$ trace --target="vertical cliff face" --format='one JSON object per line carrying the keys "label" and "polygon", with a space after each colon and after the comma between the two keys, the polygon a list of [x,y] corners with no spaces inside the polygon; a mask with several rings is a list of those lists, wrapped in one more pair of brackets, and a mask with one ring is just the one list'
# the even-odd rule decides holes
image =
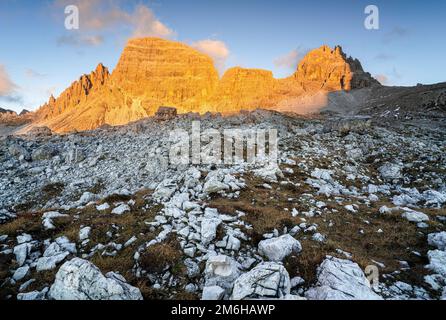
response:
{"label": "vertical cliff face", "polygon": [[56,117],[64,112],[68,112],[76,108],[80,105],[87,102],[88,99],[94,91],[99,91],[105,84],[108,80],[110,76],[108,69],[101,64],[99,64],[95,70],[88,75],[82,75],[79,80],[72,83],[70,87],[65,90],[56,100],[52,95],[48,102],[38,110],[37,115],[38,119],[50,119]]}
{"label": "vertical cliff face", "polygon": [[338,46],[333,49],[327,46],[323,46],[308,53],[298,65],[298,69],[294,76],[295,80],[306,90],[310,91],[319,90],[334,91],[355,89],[377,84],[377,81],[372,78],[370,74],[364,72],[360,62],[359,61],[346,56],[341,47]]}
{"label": "vertical cliff face", "polygon": [[133,98],[140,100],[144,107],[150,109],[149,113],[154,114],[160,105],[171,105],[176,106],[182,111],[193,111],[206,104],[214,91],[219,79],[218,74],[211,58],[183,44],[166,40],[154,38],[130,39],[112,75],[113,83]]}
{"label": "vertical cliff face", "polygon": [[118,125],[137,120],[154,114],[160,106],[175,106],[179,113],[192,112],[204,113],[209,111],[229,114],[258,108],[262,108],[300,113],[314,112],[325,105],[327,92],[342,90],[348,90],[379,84],[368,73],[364,72],[359,61],[347,57],[339,46],[334,49],[324,46],[310,52],[300,63],[297,71],[291,77],[284,79],[275,79],[270,71],[255,69],[246,69],[238,67],[229,69],[220,80],[211,58],[181,43],[155,38],[131,39],[125,48],[115,69],[111,75],[105,67],[100,64],[91,74],[83,76],[75,82],[56,99],[52,96],[48,103],[41,107],[36,115],[36,124],[48,126],[55,131],[63,132],[67,131],[93,129],[103,124]]}
{"label": "vertical cliff face", "polygon": [[214,106],[216,111],[226,114],[235,113],[242,109],[249,110],[262,107],[264,108],[271,107],[271,101],[275,93],[277,84],[277,80],[273,78],[272,72],[259,69],[246,69],[238,67],[230,69],[224,74],[217,87],[212,98],[211,105]]}

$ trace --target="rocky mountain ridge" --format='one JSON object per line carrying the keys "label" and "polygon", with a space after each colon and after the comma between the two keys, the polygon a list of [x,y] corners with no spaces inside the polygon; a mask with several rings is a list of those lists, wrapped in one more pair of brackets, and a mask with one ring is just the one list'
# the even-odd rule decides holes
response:
{"label": "rocky mountain ridge", "polygon": [[85,75],[75,82],[56,99],[52,96],[49,101],[37,111],[34,125],[47,126],[57,132],[93,129],[105,124],[119,125],[154,115],[158,108],[165,105],[177,107],[179,113],[196,112],[202,114],[209,112],[219,112],[223,114],[233,114],[243,110],[253,110],[259,108],[300,113],[314,112],[321,109],[326,101],[326,95],[332,91],[356,89],[380,84],[364,71],[359,61],[347,57],[340,46],[333,49],[326,46],[311,51],[301,62],[298,69],[292,76],[285,79],[275,79],[270,71],[237,67],[229,69],[220,80],[211,58],[181,43],[155,38],[131,39],[125,48],[117,65],[112,74],[101,64],[89,75]]}
{"label": "rocky mountain ridge", "polygon": [[[390,127],[381,119],[332,117],[328,120],[293,116],[271,111],[257,110],[231,116],[180,114],[165,108],[158,113],[164,119],[147,118],[127,125],[101,128],[93,131],[60,135],[42,129],[29,135],[7,137],[0,142],[0,300],[129,299],[291,299],[295,300],[396,299],[446,299],[446,195],[445,120],[441,119],[394,121]],[[171,141],[167,133],[179,128],[191,134],[192,122],[200,119],[202,131],[213,128],[222,134],[225,129],[256,130],[278,129],[278,161],[243,162],[239,164],[176,164],[169,161]],[[203,141],[201,151],[206,152],[211,142]],[[376,270],[376,278],[370,278],[369,270]]]}

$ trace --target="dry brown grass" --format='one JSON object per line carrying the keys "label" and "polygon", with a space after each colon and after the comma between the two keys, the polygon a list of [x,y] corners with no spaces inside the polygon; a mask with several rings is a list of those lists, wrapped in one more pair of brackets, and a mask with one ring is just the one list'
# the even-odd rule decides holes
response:
{"label": "dry brown grass", "polygon": [[[327,242],[321,243],[311,240],[312,233],[299,232],[296,236],[303,246],[303,251],[298,255],[291,255],[283,262],[291,276],[303,276],[308,286],[315,281],[317,268],[327,255],[336,256],[340,258],[347,258],[336,251],[339,249],[351,253],[354,261],[364,268],[375,263],[371,260],[383,263],[386,267],[380,270],[381,274],[389,273],[400,269],[399,261],[407,261],[413,270],[408,273],[401,273],[401,280],[409,279],[410,283],[417,284],[428,290],[423,280],[424,275],[428,273],[424,267],[428,262],[426,258],[426,253],[429,249],[427,243],[427,233],[444,230],[444,226],[434,218],[439,215],[446,216],[446,209],[431,209],[421,210],[432,217],[428,230],[424,230],[417,228],[416,224],[411,223],[401,217],[401,212],[395,212],[389,215],[379,215],[379,208],[384,205],[394,207],[387,201],[381,201],[374,203],[369,207],[360,203],[358,213],[354,214],[347,211],[344,206],[351,203],[359,203],[356,199],[347,200],[341,205],[331,199],[324,196],[313,196],[314,201],[324,201],[327,205],[327,210],[322,215],[311,218],[306,218],[307,225],[318,224],[317,231],[327,237]],[[209,202],[209,206],[218,209],[221,213],[235,214],[236,209],[247,213],[243,219],[252,225],[255,230],[246,232],[251,236],[251,244],[256,247],[264,233],[268,233],[275,229],[281,231],[285,226],[290,228],[301,223],[300,217],[293,218],[290,211],[294,207],[301,212],[309,210],[302,194],[309,193],[314,194],[314,190],[292,186],[281,186],[273,185],[273,190],[268,190],[261,187],[262,182],[251,176],[245,177],[248,187],[242,191],[239,199],[233,200],[215,197]],[[306,181],[306,175],[294,167],[295,173],[287,176],[293,181],[298,182]],[[422,257],[415,256],[412,251],[420,252]],[[290,202],[287,198],[293,198],[297,200]],[[379,229],[383,229],[383,233],[377,233]]]}
{"label": "dry brown grass", "polygon": [[7,235],[13,238],[25,232],[32,235],[41,232],[42,228],[41,215],[40,213],[23,213],[18,215],[18,217],[0,226],[0,235]]}
{"label": "dry brown grass", "polygon": [[148,272],[155,274],[159,274],[163,272],[168,269],[175,275],[180,275],[185,272],[185,267],[183,264],[183,254],[180,246],[175,236],[170,236],[167,240],[161,243],[156,244],[148,248],[141,256],[140,263],[142,268]]}
{"label": "dry brown grass", "polygon": [[113,257],[103,256],[98,252],[92,257],[91,262],[95,265],[105,274],[109,272],[117,272],[124,276],[128,282],[133,282],[135,279],[132,270],[134,263],[134,258],[133,260],[134,252],[134,248],[126,248]]}
{"label": "dry brown grass", "polygon": [[[275,229],[281,230],[285,227],[293,227],[300,221],[291,216],[290,212],[285,211],[284,208],[289,208],[290,210],[295,207],[299,207],[299,203],[290,203],[287,198],[296,198],[295,190],[291,187],[282,187],[278,189],[269,190],[262,187],[263,181],[252,176],[244,176],[248,187],[241,192],[239,199],[233,200],[225,198],[214,197],[211,201],[208,202],[208,206],[217,209],[222,213],[232,215],[236,215],[236,211],[243,211],[246,215],[241,219],[253,226],[253,229],[248,231],[249,234],[253,239],[256,245],[262,238],[263,234],[271,232]],[[304,193],[304,190],[299,191]]]}
{"label": "dry brown grass", "polygon": [[[67,211],[58,211],[69,215],[68,217],[53,219],[55,230],[44,230],[41,219],[43,212],[33,212],[19,213],[18,218],[0,226],[0,234],[6,234],[12,239],[23,233],[29,233],[37,240],[53,239],[60,236],[66,236],[73,242],[79,243],[79,232],[82,226],[90,226],[92,229],[89,244],[84,248],[86,252],[99,243],[106,244],[112,241],[123,244],[133,236],[137,236],[137,240],[128,248],[119,251],[115,257],[102,256],[102,251],[93,256],[91,260],[103,273],[112,271],[121,273],[131,284],[136,285],[137,280],[134,276],[132,270],[134,263],[133,257],[136,247],[154,238],[155,234],[151,233],[145,222],[152,221],[163,207],[150,203],[151,190],[143,190],[130,197],[112,196],[107,199],[111,205],[116,201],[121,201],[125,199],[133,199],[135,203],[130,212],[120,216],[111,214],[112,208],[103,212],[98,212],[95,205],[91,205],[80,210],[74,209]],[[37,280],[26,291],[40,290],[54,282],[54,277],[57,270],[49,272],[33,273],[22,281],[23,282],[32,277]],[[14,268],[14,255],[0,255],[0,282],[11,275],[10,270]],[[20,283],[14,286],[7,286],[0,288],[0,299],[9,295],[16,296]],[[113,230],[114,236],[112,240],[107,237],[106,232]],[[56,189],[51,186],[47,191]],[[112,228],[113,224],[117,229]]]}

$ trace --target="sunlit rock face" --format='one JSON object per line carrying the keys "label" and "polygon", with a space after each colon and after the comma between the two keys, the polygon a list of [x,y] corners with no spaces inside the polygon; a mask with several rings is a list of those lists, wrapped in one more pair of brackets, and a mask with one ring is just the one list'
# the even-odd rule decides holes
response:
{"label": "sunlit rock face", "polygon": [[223,114],[233,114],[243,110],[262,108],[280,111],[290,111],[302,114],[316,112],[326,105],[328,92],[366,87],[379,83],[364,71],[359,61],[347,57],[339,46],[334,49],[324,46],[310,52],[300,63],[297,71],[290,77],[283,79],[275,79],[270,71],[257,69],[231,68],[220,78],[211,58],[182,43],[155,38],[131,39],[125,48],[117,65],[112,74],[101,64],[91,74],[83,76],[75,82],[56,99],[52,96],[49,101],[37,111],[33,125],[46,126],[57,132],[94,129],[104,124],[120,125],[154,115],[160,106],[176,106],[178,113],[195,112],[201,113],[212,112],[219,112]]}
{"label": "sunlit rock face", "polygon": [[78,81],[73,82],[69,88],[67,88],[56,100],[52,95],[46,104],[39,109],[38,116],[41,119],[50,119],[75,108],[79,105],[86,102],[88,97],[93,91],[98,89],[103,86],[110,76],[108,69],[101,64],[99,64],[96,69],[88,75],[82,75]]}
{"label": "sunlit rock face", "polygon": [[215,110],[224,114],[238,113],[241,109],[250,110],[261,107],[265,108],[272,107],[272,102],[274,99],[275,91],[277,84],[277,80],[273,78],[272,71],[257,69],[247,69],[236,67],[228,70],[223,76],[219,83],[212,99],[212,105],[215,106]]}
{"label": "sunlit rock face", "polygon": [[337,46],[334,50],[327,46],[323,46],[308,53],[305,57],[299,64],[298,69],[294,77],[304,89],[308,91],[321,90],[331,91],[348,90],[366,87],[378,83],[369,73],[365,73],[359,61],[346,56],[341,47]]}
{"label": "sunlit rock face", "polygon": [[134,39],[129,41],[112,76],[114,83],[131,97],[137,100],[152,116],[160,105],[169,105],[176,106],[180,112],[195,111],[205,111],[199,108],[205,106],[218,83],[218,73],[211,58],[181,43],[154,38],[145,38],[141,39]]}

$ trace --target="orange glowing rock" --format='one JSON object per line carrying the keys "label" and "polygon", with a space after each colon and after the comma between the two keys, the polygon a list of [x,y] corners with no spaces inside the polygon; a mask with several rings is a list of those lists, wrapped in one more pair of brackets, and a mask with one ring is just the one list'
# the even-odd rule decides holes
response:
{"label": "orange glowing rock", "polygon": [[62,93],[57,99],[53,97],[36,112],[32,126],[46,126],[57,132],[94,129],[105,124],[120,125],[154,115],[160,106],[176,106],[178,113],[194,112],[205,113],[209,111],[230,114],[258,108],[305,113],[317,111],[326,103],[326,96],[329,91],[348,90],[370,86],[379,83],[362,69],[360,62],[347,57],[339,46],[334,49],[324,46],[310,52],[300,63],[297,71],[290,77],[283,79],[275,79],[270,71],[257,69],[231,68],[220,79],[211,58],[182,43],[155,38],[131,39],[125,48],[117,65],[112,74],[101,64],[91,74],[83,76]]}

